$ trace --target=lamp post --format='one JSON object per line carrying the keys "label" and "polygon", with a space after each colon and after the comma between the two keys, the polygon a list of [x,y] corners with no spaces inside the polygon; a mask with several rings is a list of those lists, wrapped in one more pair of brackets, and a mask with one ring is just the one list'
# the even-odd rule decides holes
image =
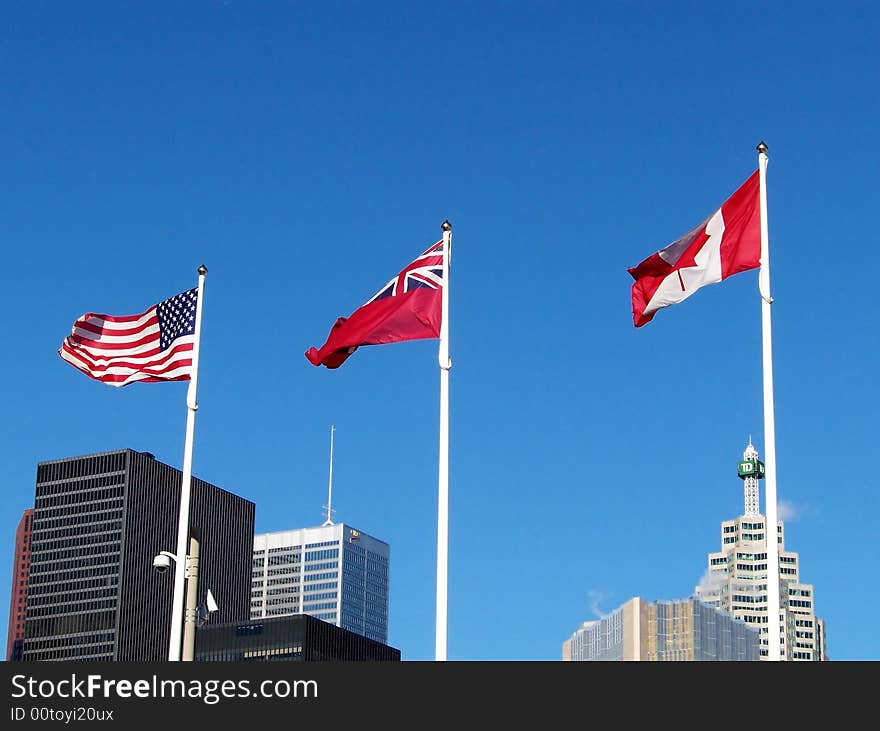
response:
{"label": "lamp post", "polygon": [[199,542],[191,535],[190,540],[190,549],[186,567],[187,584],[186,603],[184,613],[183,644],[181,661],[194,661],[195,638],[197,614],[198,586]]}
{"label": "lamp post", "polygon": [[[199,542],[195,537],[190,536],[189,554],[183,557],[186,586],[186,602],[184,610],[183,642],[180,660],[185,661],[194,661],[195,632],[198,612],[198,582]],[[179,559],[177,555],[167,551],[162,551],[154,557],[153,566],[158,572],[163,573],[170,567],[171,560],[178,564]]]}

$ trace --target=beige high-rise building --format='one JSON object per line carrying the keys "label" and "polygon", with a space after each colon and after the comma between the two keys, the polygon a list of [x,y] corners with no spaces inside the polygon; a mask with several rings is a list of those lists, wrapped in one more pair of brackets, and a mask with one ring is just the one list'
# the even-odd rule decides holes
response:
{"label": "beige high-rise building", "polygon": [[[734,617],[758,628],[761,636],[761,659],[767,659],[767,590],[768,566],[765,530],[765,516],[759,512],[759,481],[763,476],[763,466],[754,447],[750,442],[739,465],[739,475],[744,481],[745,515],[721,523],[721,550],[708,554],[708,571],[695,593],[702,601],[731,613]],[[785,549],[784,525],[780,519],[777,526],[779,553],[780,638],[781,660],[812,661],[826,660],[825,623],[814,615],[814,587],[800,580],[800,562],[798,553]]]}
{"label": "beige high-rise building", "polygon": [[584,622],[562,646],[562,661],[757,661],[759,657],[759,636],[756,628],[732,617],[729,613],[693,598],[670,601],[650,602],[635,596],[613,612],[598,620]]}

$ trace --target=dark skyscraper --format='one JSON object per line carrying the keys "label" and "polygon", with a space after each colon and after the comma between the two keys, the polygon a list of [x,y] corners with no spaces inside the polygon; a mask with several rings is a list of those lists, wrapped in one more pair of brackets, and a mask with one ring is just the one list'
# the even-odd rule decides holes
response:
{"label": "dark skyscraper", "polygon": [[21,660],[22,644],[24,633],[26,594],[30,556],[31,531],[34,511],[28,508],[23,514],[16,532],[16,538],[12,574],[12,580],[8,626],[8,634],[6,660]]}
{"label": "dark skyscraper", "polygon": [[[38,463],[23,653],[24,661],[69,660],[162,661],[168,657],[174,569],[158,574],[151,563],[160,550],[175,552],[182,471],[156,460],[151,454],[128,449]],[[200,545],[199,598],[210,589],[220,608],[211,617],[211,623],[248,621],[255,504],[193,476],[191,499],[190,528]]]}

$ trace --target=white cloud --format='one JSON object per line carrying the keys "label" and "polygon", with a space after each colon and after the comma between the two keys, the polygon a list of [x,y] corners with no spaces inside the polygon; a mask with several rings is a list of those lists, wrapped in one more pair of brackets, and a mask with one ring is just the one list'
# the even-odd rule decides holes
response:
{"label": "white cloud", "polygon": [[777,504],[778,518],[783,521],[792,522],[797,521],[802,515],[804,512],[790,501],[784,500],[779,500]]}
{"label": "white cloud", "polygon": [[613,594],[604,591],[592,590],[587,593],[587,599],[590,610],[598,619],[602,617],[608,612],[602,610],[600,604],[606,602],[612,598]]}
{"label": "white cloud", "polygon": [[720,586],[724,583],[724,578],[717,572],[712,572],[707,568],[700,580],[697,587],[698,590],[706,591],[714,589]]}

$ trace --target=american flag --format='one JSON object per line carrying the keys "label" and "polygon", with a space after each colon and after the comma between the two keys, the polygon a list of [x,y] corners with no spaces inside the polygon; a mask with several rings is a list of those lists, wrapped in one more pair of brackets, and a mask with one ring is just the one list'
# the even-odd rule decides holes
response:
{"label": "american flag", "polygon": [[58,352],[60,357],[93,379],[118,387],[139,381],[148,382],[190,380],[198,293],[198,288],[193,288],[155,305],[142,314],[127,316],[115,316],[87,313],[75,321],[71,334],[65,338]]}

